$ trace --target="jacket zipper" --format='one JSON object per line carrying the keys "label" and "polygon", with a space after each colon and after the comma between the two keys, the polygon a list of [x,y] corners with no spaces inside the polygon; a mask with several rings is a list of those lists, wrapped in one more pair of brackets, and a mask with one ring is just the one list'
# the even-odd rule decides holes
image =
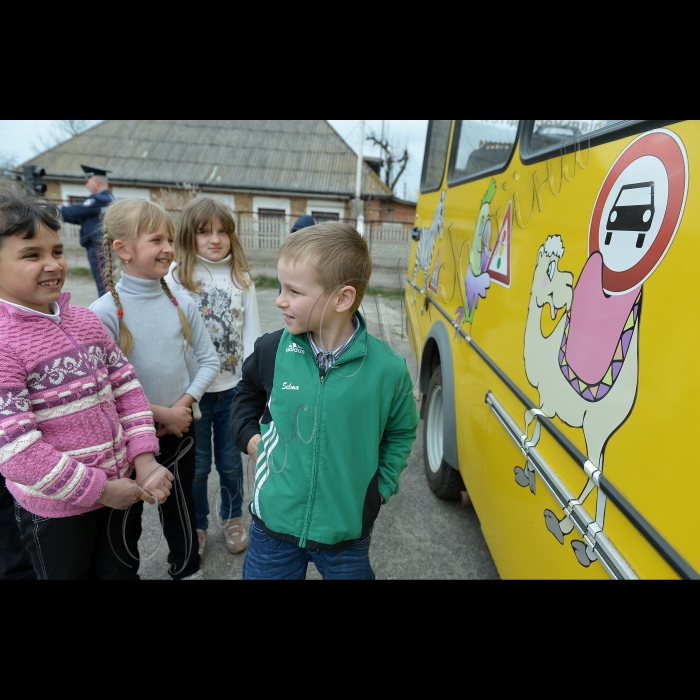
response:
{"label": "jacket zipper", "polygon": [[[299,543],[299,548],[305,548],[307,543],[307,537],[314,500],[318,469],[318,451],[319,447],[320,431],[316,430],[314,438],[314,452],[312,461],[311,484],[305,520]],[[325,367],[318,368],[320,381],[320,387],[317,405],[316,415],[318,420],[321,414],[324,383],[328,373]],[[345,354],[333,365],[336,366],[355,359],[362,355],[349,355]],[[310,358],[312,356],[309,347],[308,352]]]}
{"label": "jacket zipper", "polygon": [[[106,417],[109,424],[112,438],[113,450],[115,446],[117,431],[110,415],[104,408],[100,399],[100,395],[99,381],[97,376],[93,370],[89,358],[81,349],[71,334],[60,324],[58,324],[62,331],[68,338],[80,356],[85,362],[88,369],[95,383],[96,396],[102,413]],[[115,467],[114,465],[115,478],[120,479],[119,469],[119,465],[116,459],[116,449],[115,452]]]}
{"label": "jacket zipper", "polygon": [[[312,460],[311,483],[304,526],[302,532],[299,543],[299,547],[306,548],[307,537],[314,500],[318,469],[318,456],[320,431],[315,430],[314,443],[314,451]],[[320,386],[319,394],[317,402],[316,413],[317,421],[321,413],[324,381],[327,375],[327,371],[325,367],[319,368]]]}
{"label": "jacket zipper", "polygon": [[[79,356],[86,364],[87,368],[95,383],[96,394],[100,410],[107,419],[110,429],[113,447],[118,433],[110,415],[104,408],[100,399],[99,392],[99,381],[95,373],[92,368],[89,357],[81,349],[74,338],[66,329],[63,323],[58,322],[57,326],[66,336],[76,350]],[[45,319],[42,319],[22,313],[19,317],[30,322],[40,322]],[[115,458],[115,464],[114,471],[116,478],[120,478],[119,471],[119,466]],[[51,324],[55,321],[47,321]],[[62,310],[59,303],[59,308]]]}

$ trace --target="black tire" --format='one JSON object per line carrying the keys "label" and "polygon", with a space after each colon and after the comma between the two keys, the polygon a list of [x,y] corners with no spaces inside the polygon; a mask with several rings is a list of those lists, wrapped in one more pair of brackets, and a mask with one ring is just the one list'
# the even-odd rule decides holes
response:
{"label": "black tire", "polygon": [[441,368],[439,364],[432,373],[425,398],[426,404],[423,422],[424,469],[428,483],[432,491],[440,498],[450,500],[459,500],[465,488],[459,471],[453,468],[444,460],[442,446],[443,407],[442,394],[442,373]]}

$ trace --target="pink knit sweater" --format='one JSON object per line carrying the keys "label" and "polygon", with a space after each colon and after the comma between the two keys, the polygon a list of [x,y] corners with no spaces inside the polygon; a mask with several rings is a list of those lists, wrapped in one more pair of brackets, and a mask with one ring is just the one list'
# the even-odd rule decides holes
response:
{"label": "pink knit sweater", "polygon": [[96,503],[107,480],[128,477],[132,470],[131,462],[137,455],[147,452],[158,453],[158,442],[148,401],[131,366],[94,313],[84,308],[69,305],[70,293],[63,293],[59,301],[61,324],[0,302],[0,471],[6,478],[7,488],[22,507],[36,515],[54,518],[82,514],[102,507]]}

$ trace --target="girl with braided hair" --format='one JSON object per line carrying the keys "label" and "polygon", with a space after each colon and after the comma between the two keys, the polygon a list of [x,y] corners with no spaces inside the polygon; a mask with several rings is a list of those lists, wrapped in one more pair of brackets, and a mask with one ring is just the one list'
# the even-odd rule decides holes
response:
{"label": "girl with braided hair", "polygon": [[[144,200],[127,199],[116,202],[104,211],[102,225],[104,236],[105,273],[108,292],[89,307],[97,314],[136,370],[150,404],[160,444],[159,462],[166,465],[176,459],[178,484],[175,490],[184,498],[170,498],[162,509],[163,531],[169,546],[169,575],[175,580],[201,578],[192,490],[195,467],[194,430],[190,431],[193,402],[199,401],[217,375],[219,368],[218,357],[195,303],[188,296],[174,297],[164,278],[174,258],[174,226],[169,214],[160,205]],[[141,532],[142,505],[136,504],[129,513],[123,528],[124,536],[117,546],[120,579],[138,579],[138,542]],[[191,380],[187,370],[186,353],[189,346],[199,368]],[[118,283],[114,282],[114,262],[124,265]]]}

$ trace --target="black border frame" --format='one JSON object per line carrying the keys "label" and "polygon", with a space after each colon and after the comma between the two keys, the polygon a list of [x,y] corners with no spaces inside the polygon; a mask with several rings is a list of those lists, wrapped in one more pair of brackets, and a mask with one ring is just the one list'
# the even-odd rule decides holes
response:
{"label": "black border frame", "polygon": [[[442,187],[443,182],[445,178],[445,169],[446,171],[448,161],[451,157],[449,143],[449,135],[448,138],[448,147],[446,150],[445,164],[444,162],[440,183],[437,187],[429,189],[423,189],[424,180],[426,173],[428,159],[426,157],[427,150],[432,134],[433,125],[435,120],[429,120],[424,149],[424,155],[419,190],[420,194],[427,194],[432,192],[439,191]],[[454,124],[454,120],[451,120],[450,129],[450,136],[452,133]]]}
{"label": "black border frame", "polygon": [[504,172],[510,165],[521,137],[524,121],[519,119],[515,137],[511,151],[507,159],[502,165],[496,166],[462,178],[455,179],[454,174],[454,165],[456,162],[456,152],[461,134],[462,124],[464,120],[455,120],[453,132],[452,143],[449,156],[449,163],[447,179],[447,183],[448,187],[452,187],[481,179]]}
{"label": "black border frame", "polygon": [[607,143],[679,122],[685,120],[632,120],[609,126],[595,132],[592,136],[581,139],[568,139],[554,146],[536,151],[530,150],[531,141],[535,120],[525,120],[521,137],[520,160],[525,165],[529,165],[544,161],[550,158],[573,152],[584,144],[588,147],[593,147]]}

